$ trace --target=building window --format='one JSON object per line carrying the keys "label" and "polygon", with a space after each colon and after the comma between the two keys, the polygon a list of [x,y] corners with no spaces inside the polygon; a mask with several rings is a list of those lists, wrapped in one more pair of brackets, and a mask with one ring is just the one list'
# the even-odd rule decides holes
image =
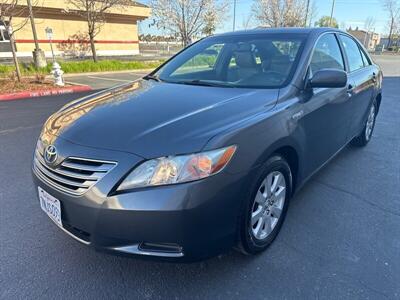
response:
{"label": "building window", "polygon": [[6,28],[3,23],[0,23],[0,42],[8,42],[10,41],[10,37],[8,32],[7,32]]}

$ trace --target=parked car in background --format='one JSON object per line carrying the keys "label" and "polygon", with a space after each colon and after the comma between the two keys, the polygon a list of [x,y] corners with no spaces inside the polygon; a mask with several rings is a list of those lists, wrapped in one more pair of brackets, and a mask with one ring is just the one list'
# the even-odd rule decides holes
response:
{"label": "parked car in background", "polygon": [[310,177],[349,143],[356,146],[365,146],[370,141],[381,102],[382,73],[356,39],[344,32],[332,28],[302,29],[285,28],[281,29],[261,29],[217,35],[199,41],[182,51],[144,78],[129,84],[94,94],[66,105],[47,120],[40,135],[34,155],[33,172],[42,208],[59,227],[77,240],[100,250],[182,261],[196,260],[218,254],[234,246],[247,254],[255,254],[266,249],[276,237],[285,218],[290,198]]}

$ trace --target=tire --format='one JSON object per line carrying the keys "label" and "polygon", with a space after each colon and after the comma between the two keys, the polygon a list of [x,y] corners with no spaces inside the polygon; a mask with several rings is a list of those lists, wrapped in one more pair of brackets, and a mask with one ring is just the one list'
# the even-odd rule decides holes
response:
{"label": "tire", "polygon": [[352,146],[359,147],[363,147],[367,145],[371,139],[372,135],[375,126],[377,111],[378,113],[378,108],[376,100],[374,100],[370,108],[368,116],[364,126],[362,130],[359,135],[354,138],[350,143]]}
{"label": "tire", "polygon": [[[238,250],[247,255],[253,255],[266,250],[276,237],[280,230],[286,215],[292,191],[292,177],[290,168],[283,156],[275,155],[269,159],[264,165],[260,174],[251,189],[250,195],[243,205],[242,215],[239,219],[239,237]],[[267,192],[275,188],[275,193]]]}

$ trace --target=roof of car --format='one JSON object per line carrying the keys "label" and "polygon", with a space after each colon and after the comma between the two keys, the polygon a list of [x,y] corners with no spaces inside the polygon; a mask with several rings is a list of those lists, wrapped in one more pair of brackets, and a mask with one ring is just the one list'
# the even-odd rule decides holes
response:
{"label": "roof of car", "polygon": [[223,36],[230,35],[253,34],[263,34],[267,33],[276,34],[308,34],[313,33],[317,34],[322,33],[328,31],[333,31],[342,32],[342,31],[336,28],[325,27],[311,28],[289,27],[274,28],[262,27],[258,27],[258,28],[247,30],[242,30],[233,32],[229,32],[221,34],[218,35]]}

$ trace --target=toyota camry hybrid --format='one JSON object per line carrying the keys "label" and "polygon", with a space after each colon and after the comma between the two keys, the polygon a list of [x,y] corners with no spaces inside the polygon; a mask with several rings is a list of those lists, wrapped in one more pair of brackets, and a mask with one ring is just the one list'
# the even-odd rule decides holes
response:
{"label": "toyota camry hybrid", "polygon": [[347,33],[331,28],[307,29],[294,28],[290,29],[260,29],[216,35],[198,41],[171,58],[154,71],[137,81],[90,95],[67,104],[47,120],[38,139],[33,162],[33,175],[41,207],[63,231],[82,243],[99,250],[179,261],[191,261],[216,255],[233,247],[247,254],[255,254],[267,248],[276,237],[283,223],[291,197],[313,174],[349,143],[356,146],[364,146],[370,141],[381,102],[382,73],[359,42]]}

